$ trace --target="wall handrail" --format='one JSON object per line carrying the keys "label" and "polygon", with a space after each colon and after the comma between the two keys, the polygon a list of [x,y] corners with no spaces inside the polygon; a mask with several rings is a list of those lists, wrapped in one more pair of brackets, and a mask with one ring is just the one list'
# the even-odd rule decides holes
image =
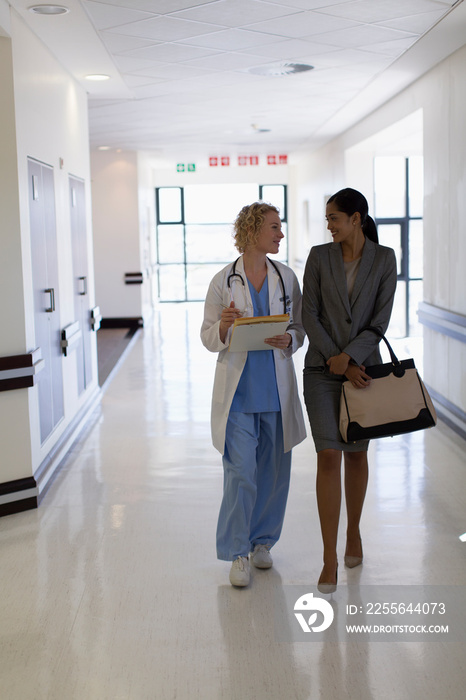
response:
{"label": "wall handrail", "polygon": [[420,302],[418,309],[418,314],[419,322],[425,326],[442,334],[453,338],[461,342],[466,343],[466,316],[435,306],[427,302]]}

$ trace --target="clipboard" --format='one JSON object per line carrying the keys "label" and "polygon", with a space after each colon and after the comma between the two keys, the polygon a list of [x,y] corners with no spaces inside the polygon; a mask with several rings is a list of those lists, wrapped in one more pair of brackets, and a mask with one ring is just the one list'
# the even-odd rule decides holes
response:
{"label": "clipboard", "polygon": [[273,348],[265,344],[264,340],[271,337],[284,334],[290,322],[289,314],[237,318],[234,323],[229,348],[229,352],[245,351],[272,350]]}

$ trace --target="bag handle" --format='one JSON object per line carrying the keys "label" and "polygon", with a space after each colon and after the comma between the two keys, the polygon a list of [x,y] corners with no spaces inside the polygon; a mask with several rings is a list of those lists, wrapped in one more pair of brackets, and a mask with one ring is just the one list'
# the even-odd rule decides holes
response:
{"label": "bag handle", "polygon": [[363,328],[361,332],[364,331],[369,330],[373,332],[377,335],[384,341],[388,349],[392,363],[395,367],[401,365],[401,361],[399,361],[389,342],[385,336],[378,328],[372,326],[368,326]]}

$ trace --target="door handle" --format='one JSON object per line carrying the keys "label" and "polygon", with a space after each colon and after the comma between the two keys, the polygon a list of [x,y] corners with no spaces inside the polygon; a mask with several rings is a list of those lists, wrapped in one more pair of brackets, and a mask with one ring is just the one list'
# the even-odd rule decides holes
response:
{"label": "door handle", "polygon": [[83,290],[79,291],[79,295],[87,295],[87,277],[85,276],[83,276],[78,278],[79,282],[82,282],[82,289]]}
{"label": "door handle", "polygon": [[50,288],[44,290],[45,293],[50,295],[50,306],[44,310],[48,313],[55,312],[55,295],[54,288]]}

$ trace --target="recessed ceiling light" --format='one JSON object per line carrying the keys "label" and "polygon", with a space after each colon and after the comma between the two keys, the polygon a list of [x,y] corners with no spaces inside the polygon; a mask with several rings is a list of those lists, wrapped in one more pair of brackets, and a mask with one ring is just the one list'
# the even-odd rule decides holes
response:
{"label": "recessed ceiling light", "polygon": [[66,6],[45,4],[43,5],[37,5],[29,7],[29,11],[35,14],[46,15],[60,15],[68,13],[70,10]]}
{"label": "recessed ceiling light", "polygon": [[105,81],[110,79],[110,75],[100,74],[91,74],[85,76],[86,80],[93,81]]}
{"label": "recessed ceiling light", "polygon": [[315,67],[308,64],[304,64],[287,62],[271,64],[248,68],[248,72],[259,75],[268,76],[280,76],[294,74],[308,71],[313,69]]}
{"label": "recessed ceiling light", "polygon": [[103,151],[110,150],[111,147],[109,146],[99,146],[97,150]]}

